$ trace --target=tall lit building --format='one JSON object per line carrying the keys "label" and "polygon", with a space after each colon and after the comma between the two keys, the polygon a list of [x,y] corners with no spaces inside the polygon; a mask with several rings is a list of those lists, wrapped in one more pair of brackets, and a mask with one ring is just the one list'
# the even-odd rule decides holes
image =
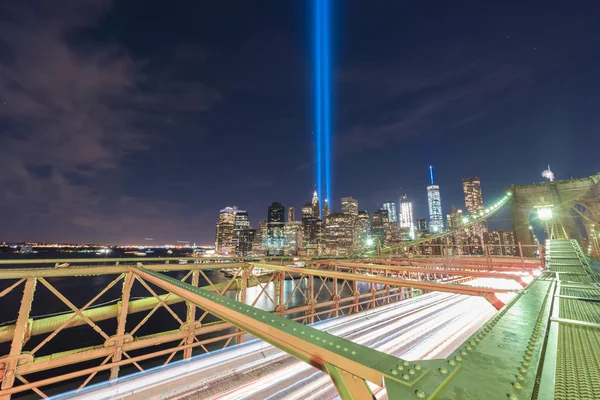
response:
{"label": "tall lit building", "polygon": [[465,202],[466,209],[469,214],[475,214],[479,212],[484,210],[481,187],[481,183],[479,177],[475,177],[471,178],[464,178],[462,179]]}
{"label": "tall lit building", "polygon": [[254,235],[254,238],[252,246],[252,255],[265,255],[267,250],[265,246],[267,242],[267,226],[268,224],[266,220],[262,220],[259,222],[259,226]]}
{"label": "tall lit building", "polygon": [[330,216],[330,209],[329,204],[327,199],[324,200],[324,205],[322,211],[322,219],[325,220],[325,219],[329,214]]}
{"label": "tall lit building", "polygon": [[323,224],[321,220],[313,217],[308,217],[302,219],[302,255],[309,256],[317,256],[321,255],[322,251]]}
{"label": "tall lit building", "polygon": [[338,213],[333,213],[326,217],[325,222],[323,241],[326,255],[337,256],[343,256],[352,255],[355,250],[355,237],[354,226],[355,216],[350,214]]}
{"label": "tall lit building", "polygon": [[408,201],[406,194],[403,194],[400,199],[399,220],[399,224],[401,228],[408,229],[409,233],[410,239],[415,239],[415,230],[413,210],[412,202]]}
{"label": "tall lit building", "polygon": [[358,214],[355,227],[357,244],[357,247],[360,248],[367,245],[367,241],[370,237],[371,233],[371,225],[370,216],[367,211],[359,211]]}
{"label": "tall lit building", "polygon": [[[480,178],[478,177],[474,177],[470,178],[464,178],[462,179],[466,210],[471,216],[484,211],[484,205],[482,197],[482,192]],[[487,224],[484,220],[471,225],[471,236],[476,235],[479,239],[479,243],[483,243],[485,238],[484,237],[485,232],[487,232]]]}
{"label": "tall lit building", "polygon": [[285,222],[284,230],[285,240],[285,255],[297,255],[298,250],[302,248],[302,223],[299,221],[292,221]]}
{"label": "tall lit building", "polygon": [[239,256],[247,256],[253,253],[253,247],[254,239],[256,234],[256,230],[249,227],[245,227],[236,232],[237,237],[236,254]]}
{"label": "tall lit building", "polygon": [[317,192],[316,190],[313,195],[311,203],[312,207],[313,216],[318,219],[320,218],[320,204]]}
{"label": "tall lit building", "polygon": [[288,222],[295,221],[295,207],[293,206],[289,206],[288,209],[288,218],[287,220]]}
{"label": "tall lit building", "polygon": [[468,243],[468,228],[460,228],[463,224],[463,211],[452,206],[450,209],[450,213],[448,216],[448,228],[454,230],[454,232],[451,236],[451,240],[456,247],[455,253],[456,255],[469,254],[468,249],[464,245]]}
{"label": "tall lit building", "polygon": [[304,204],[301,209],[302,214],[301,216],[303,221],[306,218],[315,217],[313,218],[318,218],[318,216],[316,216],[313,214],[314,210],[312,204],[309,202],[308,202]]}
{"label": "tall lit building", "polygon": [[439,186],[434,184],[433,166],[430,166],[430,179],[431,185],[427,187],[428,201],[429,214],[430,218],[429,227],[431,232],[434,233],[442,232],[444,227],[443,222],[443,218],[441,202],[440,190]]}
{"label": "tall lit building", "polygon": [[353,197],[343,197],[341,200],[341,205],[342,213],[357,216],[358,214],[358,202],[357,200],[352,198]]}
{"label": "tall lit building", "polygon": [[284,217],[285,213],[284,206],[278,202],[273,202],[271,206],[268,207],[267,232],[267,250],[269,255],[282,255],[285,246],[284,223]]}
{"label": "tall lit building", "polygon": [[250,232],[251,230],[248,213],[243,210],[239,210],[235,214],[234,220],[233,243],[235,250],[236,254],[239,255],[244,256],[249,254],[252,248],[252,241],[254,237],[254,232]]}
{"label": "tall lit building", "polygon": [[389,229],[389,221],[388,210],[380,209],[373,214],[371,229],[372,236],[378,237],[381,243],[385,243],[386,237],[386,233]]}
{"label": "tall lit building", "polygon": [[234,206],[232,207],[227,207],[221,210],[219,216],[219,221],[216,226],[215,251],[216,249],[217,254],[230,255],[234,253],[235,251],[236,244],[234,240],[234,232],[236,220],[236,214],[243,211]]}
{"label": "tall lit building", "polygon": [[398,222],[397,217],[397,213],[396,206],[395,202],[391,201],[390,201],[383,203],[382,209],[388,210],[389,222],[392,223]]}
{"label": "tall lit building", "polygon": [[427,229],[427,222],[425,218],[418,218],[416,223],[416,227],[417,231],[426,231]]}

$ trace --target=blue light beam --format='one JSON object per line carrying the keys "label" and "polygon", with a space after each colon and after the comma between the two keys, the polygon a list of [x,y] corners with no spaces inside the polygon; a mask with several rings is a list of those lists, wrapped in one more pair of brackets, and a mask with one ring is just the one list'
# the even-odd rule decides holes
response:
{"label": "blue light beam", "polygon": [[[331,83],[330,40],[330,0],[313,0],[314,46],[314,72],[314,102],[316,152],[315,156],[316,164],[316,182],[318,197],[322,202],[326,199],[332,199],[331,158],[331,97],[330,93]],[[322,192],[325,185],[325,194]]]}
{"label": "blue light beam", "polygon": [[331,72],[330,55],[331,51],[330,34],[330,0],[322,0],[323,8],[323,46],[323,79],[324,83],[323,100],[324,108],[323,112],[324,116],[323,128],[324,132],[324,142],[325,166],[324,164],[326,195],[326,199],[332,199],[332,187],[331,154],[331,97],[330,93],[331,85]]}
{"label": "blue light beam", "polygon": [[315,148],[316,152],[315,156],[316,166],[316,190],[319,198],[322,199],[322,168],[323,164],[322,149],[323,138],[322,127],[322,91],[323,89],[322,74],[322,15],[319,0],[314,0],[313,4],[314,46],[313,62],[314,88],[314,105],[315,125],[314,129],[315,135]]}
{"label": "blue light beam", "polygon": [[431,185],[434,185],[434,177],[433,168],[431,164],[429,168],[430,179]]}

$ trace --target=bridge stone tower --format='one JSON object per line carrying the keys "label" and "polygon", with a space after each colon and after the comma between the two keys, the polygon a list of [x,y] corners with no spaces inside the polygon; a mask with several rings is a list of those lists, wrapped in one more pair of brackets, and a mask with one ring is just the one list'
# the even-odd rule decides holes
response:
{"label": "bridge stone tower", "polygon": [[[531,220],[530,218],[535,211],[535,207],[543,204],[552,205],[553,219],[555,223],[560,223],[564,229],[560,234],[566,234],[568,239],[582,239],[581,228],[576,225],[580,214],[584,213],[586,217],[581,217],[588,238],[592,239],[592,232],[594,221],[596,231],[600,229],[600,173],[589,177],[584,178],[545,182],[545,183],[523,186],[513,186],[507,189],[512,192],[512,201],[510,210],[515,240],[525,245],[534,244],[530,230]],[[575,209],[582,211],[577,213]]]}

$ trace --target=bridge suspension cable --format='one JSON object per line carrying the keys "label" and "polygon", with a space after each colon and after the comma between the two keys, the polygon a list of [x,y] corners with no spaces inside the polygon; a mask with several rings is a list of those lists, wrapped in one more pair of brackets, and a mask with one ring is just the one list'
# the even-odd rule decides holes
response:
{"label": "bridge suspension cable", "polygon": [[[480,212],[480,213],[468,215],[463,217],[462,224],[458,227],[441,233],[411,241],[406,242],[399,245],[381,247],[381,253],[388,253],[394,250],[429,242],[438,239],[453,235],[487,219],[497,213],[504,205],[508,204],[512,197],[512,192],[507,192],[502,198],[491,206]],[[365,253],[367,255],[372,254],[377,250],[371,250]]]}

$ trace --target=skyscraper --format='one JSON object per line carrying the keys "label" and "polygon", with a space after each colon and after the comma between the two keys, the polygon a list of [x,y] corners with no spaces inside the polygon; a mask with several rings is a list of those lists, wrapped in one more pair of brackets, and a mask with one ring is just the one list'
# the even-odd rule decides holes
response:
{"label": "skyscraper", "polygon": [[416,227],[418,231],[423,231],[427,230],[427,223],[425,218],[418,218],[417,220]]}
{"label": "skyscraper", "polygon": [[358,215],[358,202],[357,200],[352,198],[353,197],[343,197],[341,200],[341,205],[342,213],[348,214],[356,216]]}
{"label": "skyscraper", "polygon": [[227,207],[221,210],[219,216],[219,221],[216,226],[215,251],[216,249],[217,254],[229,255],[234,253],[236,245],[234,241],[234,230],[237,213],[243,211],[237,209],[237,205],[232,207]]}
{"label": "skyscraper", "polygon": [[355,249],[355,239],[354,224],[355,216],[350,214],[338,213],[333,213],[326,217],[325,222],[323,240],[326,254],[334,256],[342,256],[354,254]]}
{"label": "skyscraper", "polygon": [[373,214],[371,229],[372,236],[377,236],[382,244],[385,243],[386,237],[386,231],[388,231],[389,220],[388,211],[383,209],[380,209]]}
{"label": "skyscraper", "polygon": [[243,210],[239,210],[235,214],[234,220],[233,241],[233,245],[235,249],[236,254],[243,256],[248,255],[252,248],[252,241],[255,233],[250,232],[251,230],[248,213]]}
{"label": "skyscraper", "polygon": [[[484,210],[484,206],[482,196],[481,183],[479,177],[473,177],[471,178],[464,178],[462,179],[466,210],[469,214],[474,215]],[[484,242],[484,235],[487,231],[487,223],[483,221],[475,223],[471,227],[471,236],[477,235],[480,244]]]}
{"label": "skyscraper", "polygon": [[322,217],[324,221],[329,214],[330,216],[330,209],[329,204],[327,199],[324,200],[324,205],[322,211]]}
{"label": "skyscraper", "polygon": [[440,190],[439,186],[434,184],[433,166],[430,166],[430,179],[431,185],[427,187],[428,199],[428,205],[429,209],[430,221],[429,225],[431,233],[438,233],[443,231],[443,219],[441,201]]}
{"label": "skyscraper", "polygon": [[409,229],[409,234],[411,239],[415,239],[415,229],[414,222],[413,209],[412,202],[408,201],[406,194],[403,194],[399,201],[400,206],[399,223],[401,228]]}
{"label": "skyscraper", "polygon": [[236,254],[239,256],[246,256],[252,254],[253,250],[253,246],[254,238],[256,234],[256,230],[249,227],[246,227],[236,232],[237,239]]}
{"label": "skyscraper", "polygon": [[289,206],[288,209],[288,222],[295,221],[295,207],[293,206]]}
{"label": "skyscraper", "polygon": [[259,222],[259,226],[254,235],[254,238],[252,246],[252,253],[255,255],[264,255],[267,250],[266,243],[267,245],[267,226],[268,224],[266,220],[262,220]]}
{"label": "skyscraper", "polygon": [[285,212],[284,207],[280,202],[273,202],[271,206],[268,207],[267,232],[267,239],[268,255],[282,255],[285,246],[284,225],[284,216]]}
{"label": "skyscraper", "polygon": [[398,222],[397,216],[396,203],[392,201],[388,201],[383,204],[383,209],[384,209],[388,211],[389,221],[390,223],[394,223]]}
{"label": "skyscraper", "polygon": [[481,183],[479,177],[475,177],[471,178],[464,178],[462,179],[465,202],[466,209],[469,214],[475,214],[479,212],[484,210],[481,187]]}
{"label": "skyscraper", "polygon": [[357,241],[358,243],[356,244],[359,249],[367,245],[367,241],[371,234],[371,225],[370,216],[367,211],[359,211],[358,214],[355,227]]}
{"label": "skyscraper", "polygon": [[302,248],[302,223],[299,221],[287,221],[284,226],[285,244],[285,255],[297,255],[298,249]]}
{"label": "skyscraper", "polygon": [[313,195],[311,203],[313,211],[313,216],[318,219],[320,218],[320,204],[318,196],[316,189]]}
{"label": "skyscraper", "polygon": [[313,214],[314,210],[312,204],[309,202],[308,202],[304,204],[301,209],[302,214],[301,216],[302,220],[311,217],[319,218],[318,217]]}
{"label": "skyscraper", "polygon": [[319,219],[310,216],[302,219],[302,249],[303,255],[310,256],[317,256],[321,254],[322,250],[323,222]]}
{"label": "skyscraper", "polygon": [[453,205],[450,209],[450,213],[448,216],[448,228],[455,231],[451,238],[453,243],[456,247],[455,255],[469,254],[469,249],[462,246],[468,243],[468,228],[460,228],[463,224],[463,213],[461,209],[456,209]]}

